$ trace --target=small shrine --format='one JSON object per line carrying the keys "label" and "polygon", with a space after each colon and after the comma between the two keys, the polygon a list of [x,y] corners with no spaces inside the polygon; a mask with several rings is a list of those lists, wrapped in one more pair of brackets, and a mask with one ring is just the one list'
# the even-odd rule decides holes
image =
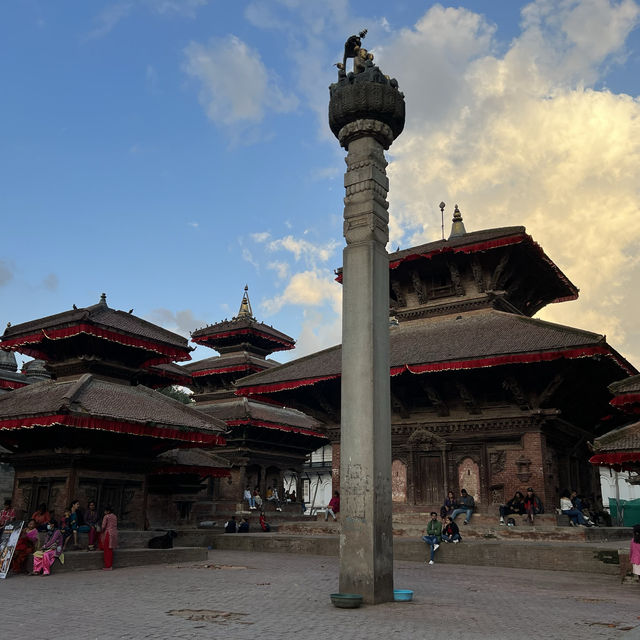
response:
{"label": "small shrine", "polygon": [[[216,467],[213,460],[207,465],[187,463],[179,457],[167,459],[159,457],[169,450],[224,446],[225,424],[138,382],[182,379],[170,363],[191,359],[187,339],[126,312],[110,308],[103,293],[98,304],[61,313],[7,328],[0,342],[0,354],[15,351],[43,360],[51,378],[27,385],[0,396],[0,445],[11,452],[0,457],[2,462],[11,464],[15,470],[13,497],[14,507],[26,514],[32,513],[38,504],[45,503],[58,515],[76,497],[84,504],[91,500],[96,502],[99,509],[111,504],[123,528],[143,528],[153,516],[154,504],[149,492],[150,478],[159,473],[169,473],[177,463],[181,472],[198,478],[229,474],[227,470]],[[160,500],[177,502],[165,496]]]}
{"label": "small shrine", "polygon": [[207,415],[223,421],[227,425],[226,446],[222,456],[231,463],[231,475],[227,483],[221,482],[216,502],[222,508],[233,508],[241,501],[245,486],[258,487],[263,498],[268,488],[277,486],[281,499],[286,491],[301,496],[300,474],[307,455],[327,443],[327,437],[317,421],[295,409],[285,407],[279,403],[236,397],[235,392],[236,381],[252,373],[270,370],[279,364],[268,357],[274,352],[292,349],[295,344],[293,339],[270,326],[257,321],[253,315],[247,287],[246,286],[238,313],[235,317],[191,332],[192,341],[216,350],[221,354],[182,366],[191,376],[196,408]]}

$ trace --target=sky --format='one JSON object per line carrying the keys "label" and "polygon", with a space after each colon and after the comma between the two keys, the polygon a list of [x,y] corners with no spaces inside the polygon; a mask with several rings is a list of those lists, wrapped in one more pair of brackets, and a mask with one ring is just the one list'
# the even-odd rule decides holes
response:
{"label": "sky", "polygon": [[[344,153],[327,127],[328,90],[347,37],[367,27],[366,45],[385,74],[396,77],[408,103],[406,128],[389,151],[391,251],[440,238],[440,201],[446,202],[447,234],[454,203],[460,206],[467,231],[521,224],[580,290],[580,300],[547,306],[537,317],[605,334],[610,344],[640,368],[640,179],[640,5],[633,0],[469,0],[462,2],[264,0],[225,2],[218,0],[24,0],[0,5],[0,323],[18,323],[97,302],[104,291],[110,304],[183,334],[236,315],[247,283],[255,317],[297,339],[297,350],[275,354],[281,362],[340,342],[341,289],[332,272],[341,265]],[[194,360],[215,354],[200,346]]]}

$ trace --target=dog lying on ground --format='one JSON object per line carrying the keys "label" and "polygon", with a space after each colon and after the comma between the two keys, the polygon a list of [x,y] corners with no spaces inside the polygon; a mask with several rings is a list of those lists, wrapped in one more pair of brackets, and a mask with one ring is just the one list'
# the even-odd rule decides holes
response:
{"label": "dog lying on ground", "polygon": [[168,549],[173,548],[173,539],[177,537],[177,533],[172,530],[168,530],[164,535],[158,536],[151,538],[148,542],[148,548],[153,549]]}

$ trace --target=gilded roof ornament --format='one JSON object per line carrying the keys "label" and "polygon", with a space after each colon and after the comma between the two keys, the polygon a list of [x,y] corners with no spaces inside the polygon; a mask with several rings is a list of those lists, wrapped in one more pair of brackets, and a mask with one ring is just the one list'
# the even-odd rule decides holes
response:
{"label": "gilded roof ornament", "polygon": [[454,214],[452,220],[453,223],[449,239],[462,236],[467,234],[463,221],[462,215],[457,204],[456,203],[454,210]]}
{"label": "gilded roof ornament", "polygon": [[248,285],[245,285],[244,292],[242,300],[239,311],[237,315],[234,319],[247,318],[254,319],[248,293]]}

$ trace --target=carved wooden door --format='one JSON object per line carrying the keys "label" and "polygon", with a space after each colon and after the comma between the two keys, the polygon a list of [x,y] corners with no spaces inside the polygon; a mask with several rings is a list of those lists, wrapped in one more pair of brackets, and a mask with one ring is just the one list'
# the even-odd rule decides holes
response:
{"label": "carved wooden door", "polygon": [[442,460],[440,456],[425,455],[419,457],[418,464],[418,474],[416,486],[416,503],[434,506],[442,504],[444,496]]}

